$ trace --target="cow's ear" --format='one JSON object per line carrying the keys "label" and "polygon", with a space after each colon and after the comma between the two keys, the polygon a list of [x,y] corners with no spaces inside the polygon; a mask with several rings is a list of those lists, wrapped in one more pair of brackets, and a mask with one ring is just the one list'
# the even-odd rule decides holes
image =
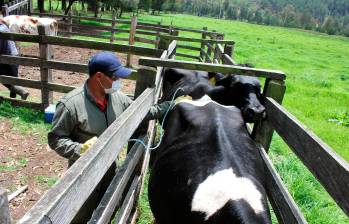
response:
{"label": "cow's ear", "polygon": [[230,87],[235,81],[235,77],[232,75],[228,75],[224,77],[218,81],[217,81],[216,85],[219,86]]}
{"label": "cow's ear", "polygon": [[224,75],[220,73],[210,72],[208,72],[209,82],[214,86],[216,86],[217,81],[222,80],[220,79],[224,78]]}
{"label": "cow's ear", "polygon": [[168,82],[172,84],[176,83],[176,82],[182,78],[183,78],[184,74],[176,69],[170,68],[166,68],[164,71],[164,81]]}

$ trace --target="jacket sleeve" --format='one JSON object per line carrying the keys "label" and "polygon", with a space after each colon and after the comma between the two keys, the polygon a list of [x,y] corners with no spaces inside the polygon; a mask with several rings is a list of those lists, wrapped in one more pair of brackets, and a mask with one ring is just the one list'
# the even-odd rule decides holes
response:
{"label": "jacket sleeve", "polygon": [[52,125],[53,125],[51,130],[48,134],[48,143],[50,147],[54,150],[60,155],[71,160],[77,160],[80,156],[80,152],[81,144],[73,141],[70,137],[76,123],[76,119],[66,107],[63,103],[58,103],[56,111],[53,120]]}
{"label": "jacket sleeve", "polygon": [[171,103],[170,101],[164,101],[164,102],[157,104],[151,107],[148,113],[145,118],[147,120],[154,120],[152,119],[162,120],[164,117],[167,111],[170,109]]}

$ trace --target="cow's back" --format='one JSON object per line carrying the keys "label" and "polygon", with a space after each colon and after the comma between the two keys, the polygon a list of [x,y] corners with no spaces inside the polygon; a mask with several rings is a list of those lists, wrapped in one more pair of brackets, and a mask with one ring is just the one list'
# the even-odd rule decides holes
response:
{"label": "cow's back", "polygon": [[196,101],[195,106],[191,102],[178,104],[169,115],[163,142],[158,150],[156,159],[153,166],[149,186],[149,200],[153,213],[159,224],[184,223],[221,223],[241,223],[240,217],[245,221],[263,223],[268,223],[269,218],[267,208],[265,194],[263,186],[264,182],[263,169],[258,152],[247,132],[239,110],[235,107],[226,107],[208,100],[204,101]]}

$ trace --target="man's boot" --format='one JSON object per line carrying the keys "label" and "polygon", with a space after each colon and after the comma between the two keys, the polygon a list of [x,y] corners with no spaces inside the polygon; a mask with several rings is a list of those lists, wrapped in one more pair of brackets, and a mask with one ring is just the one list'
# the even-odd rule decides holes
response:
{"label": "man's boot", "polygon": [[26,100],[29,95],[29,92],[27,91],[22,87],[13,85],[12,87],[12,85],[8,87],[10,91],[10,97],[15,98],[17,93],[19,95],[20,95],[22,100]]}

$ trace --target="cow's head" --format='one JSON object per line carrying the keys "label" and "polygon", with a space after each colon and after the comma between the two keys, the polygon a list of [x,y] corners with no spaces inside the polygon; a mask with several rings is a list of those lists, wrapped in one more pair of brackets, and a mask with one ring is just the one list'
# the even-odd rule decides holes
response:
{"label": "cow's head", "polygon": [[265,108],[262,104],[261,87],[260,83],[258,79],[254,77],[243,76],[237,75],[228,75],[216,81],[216,87],[208,92],[212,99],[221,104],[226,105],[233,105],[239,108],[242,112],[243,117],[246,122],[256,122],[266,116]]}
{"label": "cow's head", "polygon": [[163,94],[162,101],[167,100],[171,100],[177,90],[176,97],[183,95],[190,95],[194,99],[198,99],[205,95],[213,86],[209,83],[209,79],[211,78],[211,74],[206,72],[178,69],[174,69],[170,68],[165,70],[163,80]]}

